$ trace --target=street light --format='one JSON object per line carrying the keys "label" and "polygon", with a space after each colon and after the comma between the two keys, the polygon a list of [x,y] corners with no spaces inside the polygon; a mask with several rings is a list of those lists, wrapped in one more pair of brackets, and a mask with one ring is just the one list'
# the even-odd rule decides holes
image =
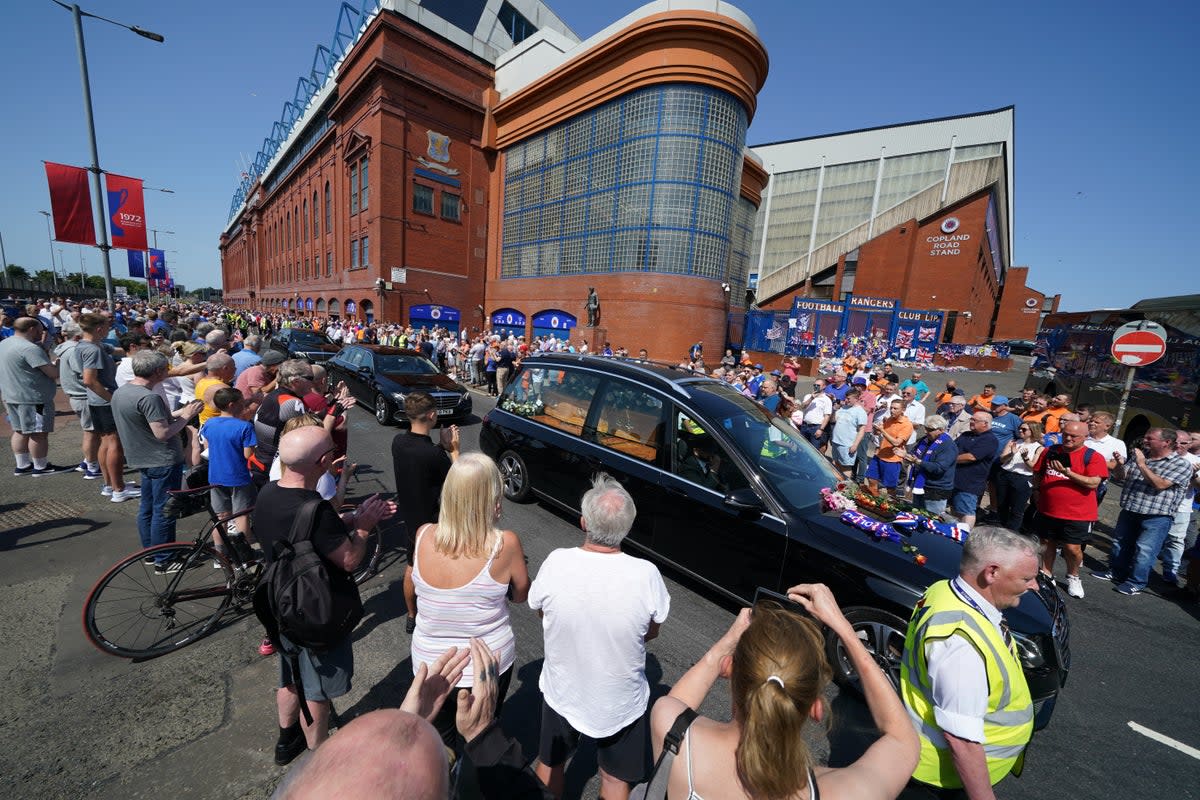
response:
{"label": "street light", "polygon": [[83,93],[85,117],[92,159],[90,170],[92,177],[93,201],[97,210],[101,212],[101,221],[98,247],[101,251],[105,282],[106,298],[109,310],[114,307],[112,273],[109,254],[111,249],[101,184],[99,160],[94,121],[91,94],[82,23],[84,15],[125,28],[142,37],[158,42],[164,42],[164,37],[157,33],[82,11],[77,4],[67,4],[57,0],[51,0],[57,5],[70,11],[73,17]]}
{"label": "street light", "polygon": [[43,210],[38,212],[46,217],[51,259],[51,268],[53,275],[53,284],[55,292],[58,292],[57,275],[57,271],[55,267],[54,256],[54,242],[53,233],[51,225],[51,213]]}
{"label": "street light", "polygon": [[158,249],[157,240],[157,236],[160,232],[166,235],[175,235],[174,231],[159,229],[149,229],[153,235],[153,245],[154,249]]}

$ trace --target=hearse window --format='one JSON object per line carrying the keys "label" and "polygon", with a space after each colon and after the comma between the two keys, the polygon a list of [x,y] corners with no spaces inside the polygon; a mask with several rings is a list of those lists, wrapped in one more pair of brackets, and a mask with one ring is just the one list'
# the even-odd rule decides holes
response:
{"label": "hearse window", "polygon": [[356,369],[363,365],[363,351],[357,348],[353,348],[343,356],[347,365],[353,369]]}
{"label": "hearse window", "polygon": [[525,366],[507,387],[498,405],[504,410],[576,435],[582,435],[584,423],[599,383],[599,376],[567,370],[535,366]]}
{"label": "hearse window", "polygon": [[748,481],[718,441],[698,422],[683,412],[676,410],[673,422],[672,472],[681,478],[721,493],[725,493],[749,486]]}
{"label": "hearse window", "polygon": [[595,429],[588,432],[598,443],[606,447],[648,462],[655,462],[663,437],[663,403],[661,399],[634,385],[623,381],[609,380],[600,401],[595,421]]}

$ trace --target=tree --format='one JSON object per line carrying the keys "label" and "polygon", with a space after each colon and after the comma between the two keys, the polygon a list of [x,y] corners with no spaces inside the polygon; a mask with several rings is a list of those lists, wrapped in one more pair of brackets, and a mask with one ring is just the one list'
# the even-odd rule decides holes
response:
{"label": "tree", "polygon": [[46,284],[53,284],[55,281],[55,273],[51,270],[42,269],[34,273],[33,279]]}
{"label": "tree", "polygon": [[24,267],[14,264],[9,264],[7,267],[8,276],[13,279],[29,279],[30,277],[28,270]]}

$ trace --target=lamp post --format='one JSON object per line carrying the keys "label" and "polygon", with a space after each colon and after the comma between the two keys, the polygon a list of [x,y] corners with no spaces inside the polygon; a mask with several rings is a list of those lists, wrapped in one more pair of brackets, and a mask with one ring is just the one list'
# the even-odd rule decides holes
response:
{"label": "lamp post", "polygon": [[55,267],[54,256],[54,242],[51,224],[51,213],[43,210],[37,213],[44,215],[46,219],[51,259],[51,269],[53,273],[53,285],[56,292],[58,291],[57,275],[57,271]]}
{"label": "lamp post", "polygon": [[92,179],[93,201],[100,214],[100,230],[98,247],[101,251],[105,282],[106,298],[109,310],[114,307],[109,237],[101,179],[101,175],[93,114],[92,102],[82,23],[83,16],[98,19],[127,29],[142,37],[158,42],[165,41],[162,35],[82,11],[77,4],[67,4],[57,0],[52,1],[70,11],[73,17],[83,93],[85,118],[92,160],[90,170]]}

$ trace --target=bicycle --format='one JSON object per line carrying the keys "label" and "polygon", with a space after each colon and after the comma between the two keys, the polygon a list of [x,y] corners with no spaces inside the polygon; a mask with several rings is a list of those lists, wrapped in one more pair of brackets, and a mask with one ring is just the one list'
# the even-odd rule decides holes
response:
{"label": "bicycle", "polygon": [[[253,508],[234,514],[218,515],[204,502],[209,518],[193,541],[169,543],[144,548],[113,565],[90,590],[82,611],[84,632],[91,643],[106,654],[134,659],[147,659],[171,653],[209,634],[232,605],[239,608],[250,605],[263,572],[263,564],[243,542],[242,558],[227,536],[228,522],[252,512]],[[367,554],[352,575],[356,584],[361,584],[378,573],[383,547],[378,527],[367,537]],[[205,486],[169,492],[183,507],[178,516],[188,516],[200,510],[200,501],[211,487]],[[214,532],[224,551],[212,545]]]}

